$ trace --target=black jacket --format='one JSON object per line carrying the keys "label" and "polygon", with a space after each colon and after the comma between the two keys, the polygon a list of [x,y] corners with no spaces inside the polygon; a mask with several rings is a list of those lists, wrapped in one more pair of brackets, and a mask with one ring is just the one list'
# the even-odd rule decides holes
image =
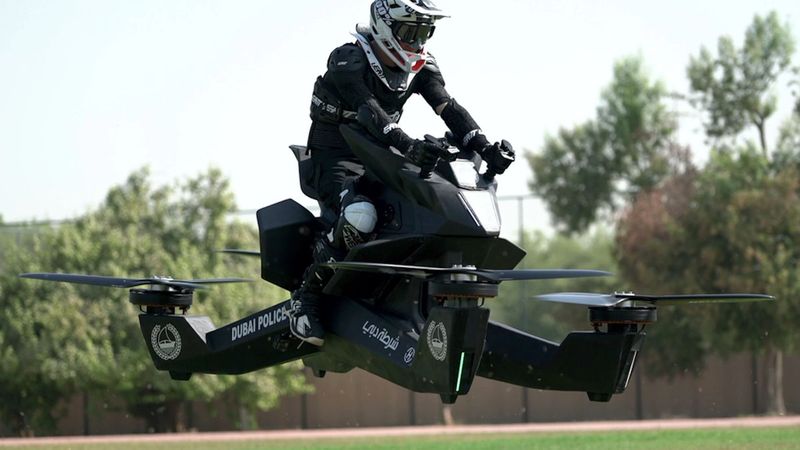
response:
{"label": "black jacket", "polygon": [[313,122],[309,137],[309,148],[313,151],[331,152],[345,156],[350,152],[338,129],[339,124],[358,122],[377,138],[387,145],[392,145],[404,153],[414,141],[397,125],[406,102],[414,94],[420,94],[433,109],[448,103],[441,117],[458,139],[478,127],[468,113],[455,102],[446,91],[443,77],[435,60],[431,56],[421,71],[415,75],[410,75],[401,70],[387,67],[377,62],[377,58],[370,59],[359,43],[349,43],[335,49],[328,59],[327,72],[316,80],[311,107],[311,117]]}

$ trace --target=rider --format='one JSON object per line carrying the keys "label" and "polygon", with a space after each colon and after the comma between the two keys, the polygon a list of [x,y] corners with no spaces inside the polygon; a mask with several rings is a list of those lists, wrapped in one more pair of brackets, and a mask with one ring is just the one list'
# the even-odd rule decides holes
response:
{"label": "rider", "polygon": [[311,105],[311,126],[307,145],[314,165],[314,183],[322,206],[338,213],[338,219],[328,234],[315,242],[313,264],[306,269],[301,287],[292,293],[290,330],[301,340],[320,346],[324,343],[324,330],[320,322],[318,309],[319,295],[332,274],[331,270],[320,267],[318,263],[339,259],[352,247],[371,240],[377,221],[377,211],[359,180],[365,169],[350,149],[339,131],[339,124],[357,123],[376,139],[402,153],[408,159],[425,170],[433,169],[439,159],[440,147],[434,143],[409,137],[398,125],[404,104],[412,93],[420,94],[441,118],[464,148],[478,153],[494,173],[502,174],[514,160],[513,150],[498,143],[491,145],[469,113],[447,93],[443,77],[435,60],[423,47],[434,32],[436,21],[447,16],[429,0],[376,0],[371,3],[369,27],[358,25],[354,34],[356,41],[337,48],[330,54],[325,75],[318,78],[314,87]]}

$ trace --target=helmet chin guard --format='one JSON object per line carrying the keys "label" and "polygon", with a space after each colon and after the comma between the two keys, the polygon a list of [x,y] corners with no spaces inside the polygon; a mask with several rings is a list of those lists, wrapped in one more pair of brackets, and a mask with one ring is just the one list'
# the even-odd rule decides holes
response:
{"label": "helmet chin guard", "polygon": [[375,0],[372,4],[370,14],[370,32],[379,49],[398,67],[408,73],[417,73],[423,68],[427,60],[427,53],[424,48],[425,43],[432,36],[435,29],[434,22],[441,18],[448,17],[429,0]]}

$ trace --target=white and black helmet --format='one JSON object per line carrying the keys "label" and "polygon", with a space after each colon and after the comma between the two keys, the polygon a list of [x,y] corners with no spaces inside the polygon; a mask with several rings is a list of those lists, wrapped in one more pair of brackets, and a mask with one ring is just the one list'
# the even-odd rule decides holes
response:
{"label": "white and black helmet", "polygon": [[436,20],[447,16],[430,0],[376,0],[372,3],[370,15],[370,31],[379,48],[399,67],[405,71],[411,73],[419,72],[425,64],[427,56],[424,47],[426,42],[434,33]]}

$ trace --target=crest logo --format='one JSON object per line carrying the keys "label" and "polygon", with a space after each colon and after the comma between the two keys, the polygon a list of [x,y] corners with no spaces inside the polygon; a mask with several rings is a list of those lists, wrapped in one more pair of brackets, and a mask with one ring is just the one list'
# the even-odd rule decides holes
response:
{"label": "crest logo", "polygon": [[411,364],[415,357],[415,350],[413,347],[409,347],[405,353],[404,356],[404,362],[407,364]]}
{"label": "crest logo", "polygon": [[156,325],[151,332],[151,344],[154,351],[162,360],[174,360],[179,356],[182,344],[181,337],[176,327],[170,323],[165,326]]}
{"label": "crest logo", "polygon": [[447,332],[443,322],[432,322],[427,332],[427,343],[433,357],[440,362],[446,360],[448,342],[447,341]]}

